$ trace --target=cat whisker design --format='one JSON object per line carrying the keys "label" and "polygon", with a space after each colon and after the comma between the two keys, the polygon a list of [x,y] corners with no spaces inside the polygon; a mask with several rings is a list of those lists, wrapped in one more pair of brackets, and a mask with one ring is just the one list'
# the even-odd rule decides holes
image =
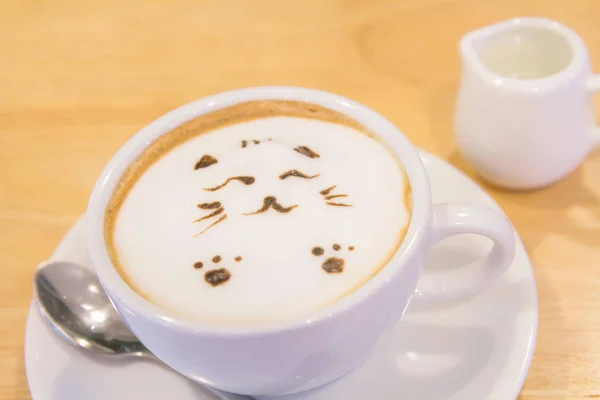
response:
{"label": "cat whisker design", "polygon": [[231,177],[226,180],[226,181],[219,185],[211,188],[205,188],[202,190],[209,191],[216,191],[224,187],[230,182],[233,180],[241,181],[240,182],[247,186],[252,184],[255,182],[255,178],[251,176],[234,176],[236,177]]}
{"label": "cat whisker design", "polygon": [[225,210],[223,209],[225,208],[221,207],[219,208],[208,215],[205,216],[197,219],[192,222],[196,223],[207,219],[209,219],[220,214]]}
{"label": "cat whisker design", "polygon": [[333,190],[336,188],[336,185],[334,185],[326,189],[320,191],[320,193],[322,196],[326,196],[327,195]]}
{"label": "cat whisker design", "polygon": [[336,185],[332,186],[322,190],[319,192],[323,197],[326,201],[326,204],[330,206],[339,207],[352,207],[352,204],[330,201],[330,200],[338,198],[345,198],[349,196],[346,194],[329,194],[336,189]]}
{"label": "cat whisker design", "polygon": [[256,211],[242,214],[247,216],[254,215],[266,212],[267,211],[272,208],[279,213],[287,213],[297,207],[297,205],[293,205],[288,207],[283,206],[277,202],[277,198],[273,196],[268,196],[264,198],[262,207]]}
{"label": "cat whisker design", "polygon": [[313,179],[321,175],[319,174],[313,175],[309,175],[305,174],[302,172],[295,169],[287,171],[279,176],[279,180],[284,180],[290,177],[296,177],[304,179]]}
{"label": "cat whisker design", "polygon": [[[201,235],[227,218],[227,214],[224,215],[219,218],[219,219],[212,223],[207,227],[198,233],[192,236],[195,238]],[[196,222],[195,220],[194,222]]]}
{"label": "cat whisker design", "polygon": [[352,207],[352,205],[350,204],[342,203],[330,202],[326,202],[327,205],[338,207]]}
{"label": "cat whisker design", "polygon": [[218,201],[210,203],[202,203],[197,205],[198,208],[203,209],[214,209],[219,208],[221,207],[221,203]]}
{"label": "cat whisker design", "polygon": [[[219,201],[215,202],[198,204],[197,207],[204,210],[214,210],[209,214],[199,218],[193,221],[193,223],[196,223],[211,219],[211,218],[216,217],[221,214],[226,210]],[[227,218],[227,214],[223,215],[200,232],[194,235],[193,237],[196,237],[204,233],[209,229],[213,227]]]}
{"label": "cat whisker design", "polygon": [[329,195],[324,197],[326,201],[327,200],[330,200],[335,198],[339,198],[348,197],[348,195],[346,194],[338,194],[336,195]]}

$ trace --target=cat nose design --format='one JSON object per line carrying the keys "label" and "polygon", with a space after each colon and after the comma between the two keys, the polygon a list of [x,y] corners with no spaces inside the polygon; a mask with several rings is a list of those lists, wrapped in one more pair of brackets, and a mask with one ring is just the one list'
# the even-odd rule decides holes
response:
{"label": "cat nose design", "polygon": [[291,211],[299,205],[294,205],[287,207],[281,205],[275,196],[266,196],[263,201],[263,206],[259,209],[253,212],[243,214],[247,216],[252,215],[263,213],[267,211],[272,208],[279,213],[287,213]]}

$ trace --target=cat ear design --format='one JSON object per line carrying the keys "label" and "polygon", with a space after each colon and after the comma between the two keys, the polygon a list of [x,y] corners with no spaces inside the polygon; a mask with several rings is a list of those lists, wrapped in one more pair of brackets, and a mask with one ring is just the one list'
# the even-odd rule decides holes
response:
{"label": "cat ear design", "polygon": [[[250,144],[258,145],[262,142],[259,140],[253,139],[251,140],[241,140],[241,147],[243,148],[245,148]],[[267,141],[271,141],[273,139],[269,138],[268,137]]]}
{"label": "cat ear design", "polygon": [[218,160],[212,156],[208,155],[203,155],[200,160],[196,162],[194,169],[197,170],[202,168],[206,168],[214,164],[218,163]]}
{"label": "cat ear design", "polygon": [[316,158],[320,158],[320,156],[318,153],[306,146],[297,146],[294,150],[299,153],[303,155],[312,159]]}

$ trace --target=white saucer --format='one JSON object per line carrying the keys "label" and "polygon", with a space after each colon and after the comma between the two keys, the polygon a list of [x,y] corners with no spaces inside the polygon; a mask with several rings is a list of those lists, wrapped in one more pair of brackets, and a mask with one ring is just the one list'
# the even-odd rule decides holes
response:
{"label": "white saucer", "polygon": [[[343,400],[448,399],[472,400],[491,399],[515,399],[521,389],[531,361],[536,337],[538,316],[536,287],[530,262],[521,241],[517,239],[517,248],[515,260],[505,276],[485,293],[467,301],[434,309],[409,309],[403,319],[381,342],[365,364],[333,383],[309,392],[276,398],[280,400]],[[142,360],[131,361],[93,358],[67,345],[44,323],[32,304],[28,318],[25,341],[25,363],[30,390],[34,400],[116,400],[125,399],[162,400],[167,398],[181,400],[217,399],[200,386],[155,363]],[[434,202],[461,201],[498,206],[479,186],[449,164],[427,153],[421,153],[431,180]],[[482,256],[489,244],[480,238],[466,235],[442,242],[432,250],[424,268],[430,277],[441,271],[457,267]],[[84,224],[81,219],[63,239],[51,258],[70,260],[89,266],[84,235]]]}

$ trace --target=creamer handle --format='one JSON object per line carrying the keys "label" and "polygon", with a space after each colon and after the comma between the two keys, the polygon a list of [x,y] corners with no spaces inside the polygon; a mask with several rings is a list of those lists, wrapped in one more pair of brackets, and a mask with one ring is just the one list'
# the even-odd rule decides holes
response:
{"label": "creamer handle", "polygon": [[[593,75],[588,79],[587,86],[587,91],[591,94],[595,93],[600,92],[600,75]],[[590,131],[592,145],[594,148],[600,146],[600,127],[594,126]]]}

